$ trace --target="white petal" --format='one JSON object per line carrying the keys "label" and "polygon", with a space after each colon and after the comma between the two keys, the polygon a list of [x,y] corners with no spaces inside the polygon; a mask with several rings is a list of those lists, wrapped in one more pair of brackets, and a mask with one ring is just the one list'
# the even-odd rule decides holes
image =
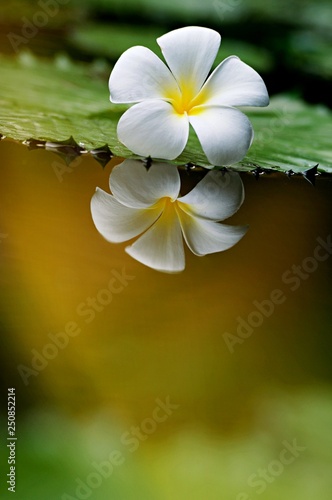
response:
{"label": "white petal", "polygon": [[226,250],[235,245],[244,235],[249,227],[245,226],[230,226],[216,222],[189,215],[178,208],[178,213],[184,237],[188,246],[193,253],[199,256]]}
{"label": "white petal", "polygon": [[189,214],[193,214],[205,218],[217,221],[223,220],[234,214],[240,207],[244,199],[244,187],[240,175],[236,172],[222,172],[214,170],[209,172],[190,192],[183,197],[179,198],[178,202],[183,210]]}
{"label": "white petal", "polygon": [[132,107],[123,114],[119,121],[117,130],[119,139],[125,146],[138,155],[172,160],[181,154],[188,140],[189,128],[188,118],[186,114],[180,115],[176,113],[172,105],[167,102],[155,99],[156,100],[147,100],[137,104]]}
{"label": "white petal", "polygon": [[134,208],[140,208],[149,207],[157,202],[164,197],[168,197],[175,201],[180,191],[180,177],[176,166],[163,163],[153,162],[151,166],[148,170],[140,160],[129,160],[127,159],[112,170],[110,177],[110,188],[115,198],[124,205]]}
{"label": "white petal", "polygon": [[204,105],[241,106],[267,106],[269,103],[269,96],[264,82],[258,73],[253,69],[235,56],[230,56],[223,61],[214,71],[209,78],[202,89],[201,94],[204,99]]}
{"label": "white petal", "polygon": [[211,164],[218,166],[225,166],[230,165],[239,161],[245,156],[251,144],[253,137],[253,130],[249,120],[243,113],[236,109],[224,107],[206,107],[201,106],[195,108],[197,114],[190,115],[189,120],[195,131],[206,155]]}
{"label": "white petal", "polygon": [[126,241],[142,233],[157,220],[162,210],[161,206],[150,209],[135,209],[124,206],[120,203],[111,195],[98,188],[97,189],[91,200],[91,212],[94,223],[97,229],[106,240],[116,243]]}
{"label": "white petal", "polygon": [[202,27],[190,26],[172,31],[158,38],[157,41],[168,65],[176,79],[182,91],[189,87],[192,92],[194,97],[200,89],[204,82],[211,68],[217,54],[219,47],[221,38],[218,32],[211,29]]}
{"label": "white petal", "polygon": [[110,97],[111,101],[115,103],[129,103],[136,102],[147,99],[162,98],[166,91],[179,96],[179,88],[173,76],[165,64],[150,50],[144,47],[137,46],[129,49],[122,54],[116,63],[111,73],[109,81]]}
{"label": "white petal", "polygon": [[179,272],[183,270],[185,266],[185,261],[182,234],[179,220],[174,207],[169,205],[153,226],[132,245],[126,248],[126,252],[135,259],[149,267],[159,271],[171,273]]}

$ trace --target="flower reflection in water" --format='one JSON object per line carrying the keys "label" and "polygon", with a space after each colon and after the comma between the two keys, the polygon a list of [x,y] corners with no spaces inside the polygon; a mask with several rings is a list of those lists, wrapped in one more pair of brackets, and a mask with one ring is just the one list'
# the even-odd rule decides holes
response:
{"label": "flower reflection in water", "polygon": [[126,160],[114,168],[110,176],[111,195],[97,187],[91,201],[92,218],[97,229],[105,239],[113,243],[123,242],[141,235],[135,242],[126,248],[126,252],[141,263],[156,270],[173,273],[182,271],[185,267],[183,237],[192,252],[199,256],[226,250],[236,244],[246,232],[248,226],[232,226],[219,223],[234,214],[240,207],[244,199],[244,188],[239,174],[234,172],[209,171],[201,181],[186,195],[179,197],[181,184],[177,166],[154,162],[148,171],[140,160]]}

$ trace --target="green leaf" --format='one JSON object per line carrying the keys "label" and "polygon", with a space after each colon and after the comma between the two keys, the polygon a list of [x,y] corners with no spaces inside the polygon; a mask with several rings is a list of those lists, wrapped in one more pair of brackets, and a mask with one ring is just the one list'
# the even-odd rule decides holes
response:
{"label": "green leaf", "polygon": [[[71,136],[88,150],[94,149],[107,143],[115,155],[126,157],[137,157],[117,141],[116,127],[121,114],[127,107],[110,104],[107,82],[110,69],[101,64],[89,66],[74,64],[63,55],[52,62],[39,60],[28,54],[24,54],[16,60],[0,57],[2,76],[0,91],[0,133],[10,138],[22,141],[30,138],[54,142],[66,140]],[[281,171],[302,171],[319,163],[319,170],[332,173],[332,154],[330,146],[332,134],[332,116],[330,111],[321,106],[310,106],[293,97],[280,96],[273,99],[269,107],[246,110],[254,126],[256,137],[248,155],[233,168],[241,170],[251,170],[256,166]],[[172,163],[180,164],[190,162],[206,166],[208,162],[195,135],[191,133],[188,144],[182,155]]]}
{"label": "green leaf", "polygon": [[88,150],[106,143],[110,144],[114,154],[128,156],[129,152],[117,141],[116,126],[119,118],[126,107],[112,105],[109,101],[109,94],[106,76],[102,80],[96,76],[93,66],[87,67],[74,64],[64,56],[58,58],[53,62],[38,60],[29,53],[23,53],[18,59],[12,60],[1,57],[2,77],[0,89],[0,132],[5,136],[22,141],[31,138],[49,141],[61,141],[73,136],[77,142],[82,143]]}
{"label": "green leaf", "polygon": [[257,109],[249,114],[256,133],[256,137],[249,153],[242,163],[244,167],[250,161],[264,168],[274,168],[278,170],[286,170],[291,167],[295,172],[305,170],[318,163],[320,171],[332,172],[332,152],[331,148],[332,126],[332,112],[324,106],[311,106],[297,99],[285,96],[280,96],[273,99],[269,107],[265,110],[256,108]]}

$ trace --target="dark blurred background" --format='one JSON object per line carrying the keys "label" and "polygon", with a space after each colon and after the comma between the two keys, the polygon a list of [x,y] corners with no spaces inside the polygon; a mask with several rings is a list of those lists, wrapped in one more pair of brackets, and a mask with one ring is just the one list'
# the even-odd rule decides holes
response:
{"label": "dark blurred background", "polygon": [[[300,0],[285,1],[271,0],[207,0],[203,2],[196,0],[87,0],[46,1],[13,0],[1,5],[0,44],[1,51],[13,55],[13,42],[16,50],[27,49],[48,58],[63,51],[75,59],[87,61],[104,59],[112,64],[125,49],[133,45],[144,44],[156,51],[155,41],[156,37],[172,29],[187,25],[203,25],[216,29],[223,37],[221,59],[233,52],[255,67],[265,80],[271,95],[282,92],[292,92],[304,97],[309,102],[331,105],[332,100],[330,88],[332,73],[331,31],[332,5],[329,0],[312,1]],[[20,36],[29,35],[28,43],[20,41],[8,33]],[[37,24],[38,33],[33,32]]]}

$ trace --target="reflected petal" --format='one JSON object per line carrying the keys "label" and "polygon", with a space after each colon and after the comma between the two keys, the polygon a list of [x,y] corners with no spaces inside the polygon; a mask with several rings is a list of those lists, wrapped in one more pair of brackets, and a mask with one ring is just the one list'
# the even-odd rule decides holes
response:
{"label": "reflected petal", "polygon": [[159,271],[173,273],[183,271],[185,267],[185,261],[182,234],[179,220],[177,216],[175,208],[172,203],[168,202],[163,213],[153,226],[145,233],[132,245],[126,248],[126,252],[132,257],[147,266]]}
{"label": "reflected petal", "polygon": [[163,98],[166,92],[170,92],[175,95],[181,95],[178,86],[173,76],[165,64],[150,50],[145,47],[137,46],[129,49],[122,54],[116,63],[111,73],[109,81],[110,97],[111,101],[115,103],[127,103],[138,102],[146,99]]}
{"label": "reflected petal", "polygon": [[167,102],[160,100],[152,100],[152,99],[137,104],[132,107],[123,114],[119,121],[117,130],[119,139],[125,146],[135,153],[141,156],[149,156],[157,158],[162,158],[171,160],[176,158],[183,150],[188,140],[189,128],[188,118],[185,114],[180,115],[175,112],[173,106]]}
{"label": "reflected petal", "polygon": [[188,246],[193,253],[199,256],[205,255],[226,250],[235,245],[244,235],[249,227],[245,226],[231,226],[189,215],[178,207],[178,213],[182,229],[185,240]]}
{"label": "reflected petal", "polygon": [[91,200],[91,212],[94,223],[97,229],[106,240],[115,243],[126,241],[140,234],[153,224],[158,218],[163,208],[163,204],[147,209],[134,209],[123,205],[119,202],[111,195],[98,188],[97,189]]}
{"label": "reflected petal", "polygon": [[203,84],[211,68],[217,54],[219,47],[221,38],[218,32],[211,29],[202,27],[190,26],[172,31],[164,35],[157,39],[159,45],[166,61],[183,92],[188,86],[194,97],[198,92]]}
{"label": "reflected petal", "polygon": [[148,170],[140,160],[126,160],[114,168],[110,176],[110,188],[115,198],[124,205],[134,208],[142,208],[151,206],[161,198],[165,197],[169,197],[173,200],[177,199],[180,189],[180,177],[176,166],[163,163],[153,162],[151,166]]}
{"label": "reflected petal", "polygon": [[195,114],[189,116],[189,120],[195,131],[201,144],[202,148],[211,164],[219,166],[225,166],[230,165],[239,161],[245,156],[251,144],[253,137],[253,130],[250,121],[243,113],[236,109],[224,107],[209,107],[201,106],[195,108]]}
{"label": "reflected petal", "polygon": [[244,199],[244,187],[240,175],[236,172],[230,172],[210,171],[188,194],[178,199],[182,209],[189,214],[193,214],[197,216],[217,221],[223,220],[234,214],[240,207]]}
{"label": "reflected petal", "polygon": [[204,105],[239,106],[267,106],[269,103],[269,96],[264,81],[256,71],[235,56],[230,56],[223,61],[213,72],[205,84],[201,92],[205,96]]}

